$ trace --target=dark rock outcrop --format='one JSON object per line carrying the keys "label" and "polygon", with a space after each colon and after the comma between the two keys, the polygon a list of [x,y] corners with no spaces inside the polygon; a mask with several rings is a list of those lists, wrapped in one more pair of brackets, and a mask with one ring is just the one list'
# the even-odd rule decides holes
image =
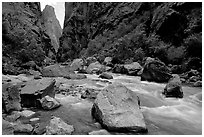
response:
{"label": "dark rock outcrop", "polygon": [[50,40],[51,51],[47,51],[48,53],[48,55],[51,59],[52,57],[53,56],[49,55],[49,52],[53,52],[55,56],[58,51],[59,47],[59,38],[60,38],[62,33],[62,29],[59,22],[56,17],[54,10],[55,9],[51,6],[47,5],[46,6],[42,13],[41,20],[42,18],[42,23],[45,35],[48,36],[51,41]]}
{"label": "dark rock outcrop", "polygon": [[163,94],[167,97],[170,97],[183,98],[183,94],[181,82],[180,78],[176,73],[169,81],[165,87],[164,90]]}
{"label": "dark rock outcrop", "polygon": [[92,116],[105,128],[110,131],[125,132],[146,132],[147,130],[144,120],[143,115],[139,108],[138,101],[138,97],[135,93],[124,86],[120,84],[113,84],[111,85],[110,85],[98,94],[93,105],[92,110]]}
{"label": "dark rock outcrop", "polygon": [[99,78],[106,79],[113,79],[113,76],[105,72],[103,72],[99,77]]}
{"label": "dark rock outcrop", "polygon": [[171,77],[169,68],[162,62],[158,60],[152,59],[147,59],[145,64],[144,67],[143,71],[141,75],[141,80],[144,80],[158,82],[168,82],[168,81]]}

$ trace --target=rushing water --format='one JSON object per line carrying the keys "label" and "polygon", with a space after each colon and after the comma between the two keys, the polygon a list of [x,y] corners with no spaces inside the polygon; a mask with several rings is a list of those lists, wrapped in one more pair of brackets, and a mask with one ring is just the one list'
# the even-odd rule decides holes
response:
{"label": "rushing water", "polygon": [[[184,87],[183,86],[184,98],[180,99],[172,98],[164,98],[162,94],[161,94],[166,84],[160,84],[152,82],[140,81],[140,77],[128,76],[124,75],[112,74],[114,79],[106,81],[101,79],[96,75],[87,75],[87,79],[81,80],[69,80],[61,78],[56,78],[57,84],[63,83],[69,85],[75,85],[87,87],[97,89],[102,89],[107,86],[111,82],[119,82],[123,84],[128,88],[137,93],[140,99],[141,105],[141,110],[144,116],[145,120],[148,130],[148,135],[156,134],[173,135],[186,134],[202,134],[202,88]],[[41,133],[45,127],[48,123],[52,115],[59,117],[69,124],[73,125],[75,129],[74,134],[87,134],[92,131],[101,129],[101,126],[92,119],[91,115],[91,111],[93,100],[87,100],[81,99],[79,95],[74,97],[57,94],[56,97],[61,103],[63,105],[57,109],[50,111],[38,111],[34,117],[39,117],[41,124],[39,130]],[[113,134],[123,134],[121,133],[110,133]]]}

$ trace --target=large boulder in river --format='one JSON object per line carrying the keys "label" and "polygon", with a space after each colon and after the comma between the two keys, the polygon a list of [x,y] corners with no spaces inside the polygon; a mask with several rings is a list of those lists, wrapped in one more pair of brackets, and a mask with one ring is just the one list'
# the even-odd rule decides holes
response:
{"label": "large boulder in river", "polygon": [[38,79],[40,80],[36,80],[28,81],[25,86],[21,88],[21,102],[22,106],[27,107],[39,107],[41,106],[39,100],[47,95],[53,98],[55,97],[55,85],[56,81],[52,79]]}
{"label": "large boulder in river", "polygon": [[74,130],[74,127],[71,125],[69,125],[66,123],[61,119],[57,117],[54,117],[54,115],[50,121],[49,125],[47,126],[46,127],[46,135],[71,135]]}
{"label": "large boulder in river", "polygon": [[144,80],[158,82],[168,82],[168,81],[171,77],[169,68],[162,62],[158,60],[154,59],[147,59],[145,63],[143,71],[141,75],[141,80]]}
{"label": "large boulder in river", "polygon": [[92,63],[87,67],[86,72],[89,74],[93,74],[94,73],[98,74],[103,72],[104,70],[105,72],[105,67],[102,65],[97,61],[97,62]]}
{"label": "large boulder in river", "polygon": [[71,74],[69,73],[73,73],[73,71],[68,68],[67,68],[63,66],[61,66],[57,64],[53,65],[47,66],[42,69],[42,76],[47,77],[61,77]]}
{"label": "large boulder in river", "polygon": [[21,106],[20,102],[21,102],[20,94],[20,90],[18,85],[7,84],[3,84],[2,87],[2,110],[6,112],[9,112],[13,110],[17,110],[17,111],[21,110]]}
{"label": "large boulder in river", "polygon": [[147,130],[143,115],[139,108],[138,102],[139,100],[138,96],[135,93],[124,86],[120,84],[112,84],[107,87],[97,95],[97,98],[96,98],[92,108],[92,116],[105,128],[110,131],[127,132],[146,132]]}
{"label": "large boulder in river", "polygon": [[124,67],[127,71],[128,76],[129,75],[132,75],[137,76],[139,71],[143,68],[142,67],[138,62],[132,62],[134,63],[124,65]]}
{"label": "large boulder in river", "polygon": [[169,81],[165,87],[164,90],[163,94],[167,97],[170,97],[183,98],[183,94],[181,82],[180,77],[176,74],[173,75],[173,76]]}

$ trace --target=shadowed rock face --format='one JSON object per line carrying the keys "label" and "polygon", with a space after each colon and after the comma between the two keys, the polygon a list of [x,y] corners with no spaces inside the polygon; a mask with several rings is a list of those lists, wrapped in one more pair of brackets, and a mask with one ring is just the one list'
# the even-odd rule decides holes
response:
{"label": "shadowed rock face", "polygon": [[41,12],[40,7],[40,2],[2,2],[2,42],[3,64],[3,73],[8,74],[17,74],[22,73],[25,68],[21,65],[30,61],[34,61],[38,66],[42,66],[45,58],[47,56],[51,58],[55,58],[59,45],[59,40],[58,40],[61,35],[61,29],[58,21],[56,18],[53,7],[47,6],[43,12]]}
{"label": "shadowed rock face", "polygon": [[20,65],[31,60],[35,61],[37,65],[42,65],[42,61],[44,60],[45,54],[43,49],[46,43],[46,41],[43,36],[42,28],[40,20],[41,13],[40,8],[40,3],[35,2],[31,3],[27,2],[5,2],[3,3],[2,4],[2,42],[3,64],[3,73],[8,73],[12,74],[19,73],[19,69]]}
{"label": "shadowed rock face", "polygon": [[[154,54],[154,56],[162,56],[163,59],[164,55],[153,53],[149,47],[154,46],[159,48],[159,42],[164,42],[164,44],[172,44],[172,47],[176,48],[184,43],[184,40],[192,34],[196,34],[201,32],[202,25],[201,18],[201,3],[191,3],[187,2],[182,3],[168,2],[159,3],[147,2],[143,3],[135,2],[130,3],[98,2],[87,3],[67,2],[65,4],[65,15],[63,33],[60,42],[59,61],[63,61],[69,58],[73,59],[78,58],[82,55],[87,56],[92,56],[95,54],[99,55],[104,58],[109,56],[118,58],[123,61],[127,59],[135,58],[135,62],[141,55],[136,55],[135,51],[140,48],[142,49],[142,54],[150,56],[150,54]],[[176,54],[167,58],[171,61],[176,58]],[[168,50],[168,54],[174,53],[169,51]],[[153,41],[158,38],[158,41]]]}
{"label": "shadowed rock face", "polygon": [[42,13],[42,21],[44,30],[46,35],[48,35],[51,40],[51,47],[52,52],[57,53],[59,46],[59,39],[61,35],[62,31],[60,24],[56,17],[54,10],[55,9],[51,6],[47,5],[46,6]]}

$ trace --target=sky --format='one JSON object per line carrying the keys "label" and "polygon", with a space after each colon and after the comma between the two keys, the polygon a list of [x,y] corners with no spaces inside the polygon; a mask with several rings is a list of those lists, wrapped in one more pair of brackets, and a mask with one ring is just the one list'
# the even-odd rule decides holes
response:
{"label": "sky", "polygon": [[56,2],[47,0],[47,3],[46,1],[40,2],[41,4],[41,11],[43,11],[43,9],[44,9],[46,5],[50,5],[50,6],[54,7],[56,16],[60,23],[62,30],[63,28],[64,19],[65,13],[65,8],[64,4],[66,3],[62,2]]}

